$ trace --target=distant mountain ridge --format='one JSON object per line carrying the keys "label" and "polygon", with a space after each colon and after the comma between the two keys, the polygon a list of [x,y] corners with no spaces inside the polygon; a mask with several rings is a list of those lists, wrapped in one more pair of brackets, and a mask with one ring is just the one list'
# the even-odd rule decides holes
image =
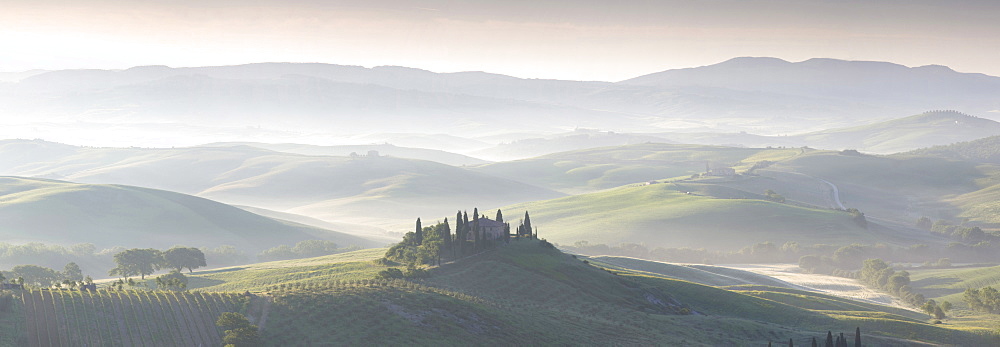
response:
{"label": "distant mountain ridge", "polygon": [[47,72],[0,85],[0,114],[21,116],[4,120],[20,122],[27,120],[65,124],[82,121],[104,123],[184,123],[218,127],[251,125],[276,130],[340,133],[449,133],[472,138],[507,133],[553,134],[579,127],[626,132],[662,132],[676,130],[714,132],[747,132],[765,135],[794,133],[855,126],[931,109],[954,109],[985,117],[1000,109],[1000,77],[958,72],[942,66],[907,67],[893,63],[813,59],[795,63],[773,58],[739,58],[699,68],[668,70],[615,83],[528,79],[481,72],[438,73],[405,67],[365,67],[324,64],[265,63],[230,66],[179,68],[147,66],[118,71],[96,70],[67,70]]}

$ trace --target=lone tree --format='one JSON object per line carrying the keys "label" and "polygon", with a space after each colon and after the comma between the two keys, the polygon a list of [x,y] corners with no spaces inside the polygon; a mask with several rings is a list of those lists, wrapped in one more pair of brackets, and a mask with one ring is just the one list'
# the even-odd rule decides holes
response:
{"label": "lone tree", "polygon": [[163,257],[165,267],[174,269],[180,272],[183,268],[187,268],[192,273],[194,268],[197,268],[207,266],[204,253],[197,248],[185,247],[174,247],[164,252]]}
{"label": "lone tree", "polygon": [[418,245],[422,244],[424,236],[421,224],[421,219],[418,217],[416,221],[415,230],[415,241],[417,245]]}
{"label": "lone tree", "polygon": [[154,249],[129,249],[113,255],[117,266],[110,270],[108,274],[112,276],[120,276],[124,278],[131,276],[139,275],[143,280],[145,275],[148,275],[160,269],[163,263],[163,257],[161,251]]}
{"label": "lone tree", "polygon": [[260,344],[260,339],[257,326],[251,324],[247,318],[243,314],[232,312],[224,312],[219,317],[215,325],[225,330],[225,335],[223,338],[224,345],[237,347],[248,346],[256,346]]}
{"label": "lone tree", "polygon": [[83,276],[81,268],[74,262],[70,262],[65,265],[63,273],[64,279],[68,280],[77,281],[83,281]]}

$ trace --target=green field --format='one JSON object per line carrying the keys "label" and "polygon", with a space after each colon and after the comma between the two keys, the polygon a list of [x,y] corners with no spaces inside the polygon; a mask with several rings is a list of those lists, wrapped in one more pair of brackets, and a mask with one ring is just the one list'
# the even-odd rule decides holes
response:
{"label": "green field", "polygon": [[703,173],[707,164],[716,167],[736,167],[744,170],[758,161],[769,160],[774,161],[790,157],[799,153],[798,149],[752,149],[714,146],[678,145],[655,143],[598,148],[557,153],[534,158],[485,165],[474,168],[474,170],[568,193],[578,193],[667,178]]}
{"label": "green field", "polygon": [[[918,316],[906,311],[785,288],[743,284],[735,287],[713,287],[682,280],[696,269],[712,276],[737,276],[735,272],[713,267],[691,267],[679,272],[669,266],[631,270],[627,266],[642,267],[639,263],[621,263],[605,270],[597,259],[591,263],[530,240],[514,240],[510,245],[433,268],[428,279],[378,279],[374,274],[387,267],[374,262],[382,250],[367,250],[316,258],[255,264],[244,267],[195,272],[190,278],[194,293],[176,293],[153,291],[99,291],[93,294],[70,291],[24,291],[24,302],[31,305],[26,314],[30,319],[23,336],[42,344],[53,341],[85,341],[98,345],[132,345],[161,340],[181,344],[218,341],[220,332],[209,321],[227,309],[245,313],[261,327],[265,345],[348,345],[367,344],[392,345],[544,344],[593,345],[760,345],[790,339],[805,346],[812,337],[822,337],[827,330],[853,335],[854,327],[861,326],[865,343],[879,345],[907,345],[913,341],[971,345],[997,342],[987,330],[973,328],[955,329],[927,324]],[[259,294],[254,299],[209,290],[237,293],[248,290]]]}
{"label": "green field", "polygon": [[812,208],[753,199],[733,198],[719,198],[700,194],[727,194],[735,191],[721,187],[707,187],[688,195],[685,187],[695,185],[682,182],[616,188],[596,193],[584,194],[551,200],[527,203],[503,207],[504,212],[528,210],[534,223],[540,226],[539,236],[554,242],[568,244],[583,241],[594,243],[617,244],[621,242],[643,243],[649,246],[736,249],[758,242],[769,241],[780,244],[785,242],[847,244],[893,241],[891,237],[867,230],[855,224],[848,213],[833,210]]}
{"label": "green field", "polygon": [[250,253],[284,244],[310,239],[330,240],[342,245],[374,246],[378,243],[354,236],[323,229],[267,218],[227,205],[197,197],[159,190],[119,185],[80,184],[61,181],[14,177],[0,177],[0,217],[4,222],[0,232],[0,237],[10,242],[37,242],[61,244],[92,243],[101,249],[117,246],[167,248],[180,244],[193,244],[200,247],[216,247],[220,245],[233,245]]}

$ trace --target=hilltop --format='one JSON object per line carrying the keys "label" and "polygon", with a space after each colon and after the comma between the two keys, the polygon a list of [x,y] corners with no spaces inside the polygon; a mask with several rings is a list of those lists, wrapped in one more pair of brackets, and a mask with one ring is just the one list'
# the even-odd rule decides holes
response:
{"label": "hilltop", "polygon": [[62,181],[0,176],[0,217],[4,222],[2,238],[7,242],[38,242],[67,245],[81,243],[92,243],[101,248],[121,247],[166,248],[179,244],[216,247],[222,245],[234,245],[243,250],[255,252],[282,244],[310,239],[330,240],[342,245],[373,246],[375,242],[362,238],[328,230],[267,218],[227,205],[202,198],[166,191],[121,185],[80,184]]}

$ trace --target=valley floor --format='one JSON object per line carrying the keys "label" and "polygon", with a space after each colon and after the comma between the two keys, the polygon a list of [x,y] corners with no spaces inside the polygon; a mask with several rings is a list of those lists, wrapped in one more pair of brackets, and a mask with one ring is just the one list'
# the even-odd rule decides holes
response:
{"label": "valley floor", "polygon": [[870,303],[889,306],[913,311],[917,310],[889,294],[879,292],[866,286],[855,279],[841,277],[829,275],[803,273],[797,264],[732,264],[718,266],[747,271],[775,278],[795,285],[801,289]]}

